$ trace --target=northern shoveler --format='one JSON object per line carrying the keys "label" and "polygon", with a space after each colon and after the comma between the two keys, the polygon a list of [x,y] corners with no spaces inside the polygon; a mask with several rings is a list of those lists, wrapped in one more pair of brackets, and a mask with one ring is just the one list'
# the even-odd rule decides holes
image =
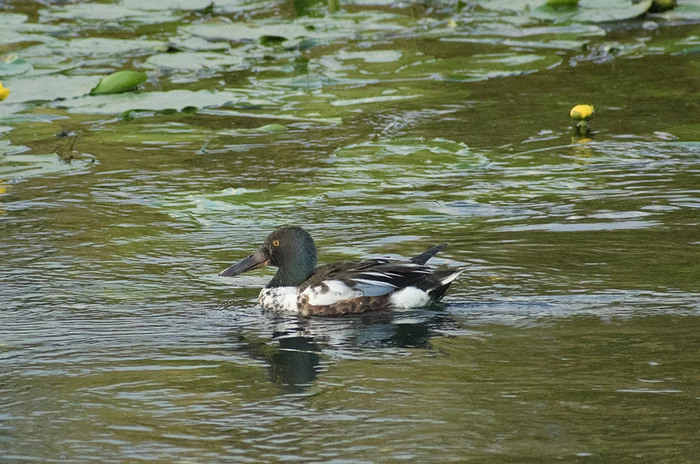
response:
{"label": "northern shoveler", "polygon": [[273,231],[259,249],[246,258],[221,272],[219,276],[233,276],[268,265],[278,267],[276,275],[260,293],[259,300],[262,307],[273,310],[293,311],[306,316],[334,316],[380,310],[426,306],[441,299],[450,285],[463,271],[455,269],[437,270],[425,265],[427,261],[444,248],[446,244],[436,246],[405,262],[397,262],[384,259],[370,259],[357,262],[341,262],[317,267],[317,251],[312,237],[302,228],[295,226],[284,226]]}

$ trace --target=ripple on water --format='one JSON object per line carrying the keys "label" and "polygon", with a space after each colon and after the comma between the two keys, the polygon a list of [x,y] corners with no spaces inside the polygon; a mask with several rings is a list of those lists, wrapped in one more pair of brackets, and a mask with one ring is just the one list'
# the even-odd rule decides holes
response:
{"label": "ripple on water", "polygon": [[[685,127],[686,139],[697,136],[691,112],[679,112],[693,77],[685,55],[617,59],[634,53],[692,45],[693,25],[678,32],[664,25],[652,37],[645,29],[531,22],[528,11],[511,15],[467,7],[448,22],[376,4],[369,12],[337,12],[334,17],[302,19],[333,41],[339,30],[343,42],[261,45],[261,31],[275,31],[279,18],[270,23],[270,3],[244,6],[264,13],[255,28],[206,21],[208,16],[240,11],[240,1],[207,2],[187,17],[202,24],[158,31],[157,41],[92,37],[68,40],[57,32],[101,33],[92,5],[46,6],[39,17],[64,21],[71,27],[34,23],[35,16],[7,14],[5,24],[28,62],[48,66],[45,82],[63,82],[59,94],[88,92],[76,85],[116,56],[134,66],[170,64],[141,91],[155,112],[111,119],[69,111],[96,111],[94,97],[18,106],[8,99],[3,124],[17,124],[0,143],[0,208],[2,266],[0,273],[0,426],[5,460],[126,462],[417,461],[572,461],[571,456],[617,462],[633,456],[653,462],[685,462],[681,445],[697,440],[697,339],[700,304],[697,281],[698,142],[677,142],[674,126]],[[270,270],[224,280],[216,272],[255,249],[273,227],[283,223],[301,223],[314,234],[323,262],[381,256],[403,259],[437,243],[450,243],[434,263],[468,268],[447,294],[444,307],[333,319],[306,319],[264,312],[255,306],[258,290],[270,280]],[[578,96],[602,101],[591,143],[572,142],[566,118],[574,77]],[[172,96],[200,96],[230,107],[155,114]],[[163,22],[154,12],[179,2],[123,1],[137,11],[135,23]],[[77,148],[52,155],[64,124],[84,130]],[[236,34],[244,30],[250,43],[215,42],[186,36],[186,31]],[[126,94],[100,98],[106,112],[131,105]],[[57,77],[51,73],[72,60],[89,66]],[[155,53],[167,34],[181,53]],[[127,32],[134,25],[118,16],[112,23]],[[124,5],[109,5],[100,11],[118,14]],[[168,89],[197,84],[210,90]],[[641,105],[664,117],[639,114]],[[629,38],[612,47],[610,35]],[[289,30],[312,32],[299,23]],[[615,67],[590,64],[615,60]],[[663,68],[668,79],[653,78]]]}

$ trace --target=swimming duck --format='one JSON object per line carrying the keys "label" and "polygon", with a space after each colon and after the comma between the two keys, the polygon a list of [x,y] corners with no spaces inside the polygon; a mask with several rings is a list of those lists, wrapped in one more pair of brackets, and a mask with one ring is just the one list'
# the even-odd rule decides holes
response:
{"label": "swimming duck", "polygon": [[259,302],[263,308],[279,311],[292,311],[305,316],[335,316],[372,311],[426,306],[441,299],[450,285],[464,271],[455,269],[437,270],[425,265],[427,261],[444,248],[446,244],[436,246],[405,262],[397,262],[384,259],[371,259],[354,262],[341,262],[317,266],[317,251],[313,239],[306,230],[296,226],[284,226],[273,231],[259,249],[246,258],[221,272],[219,276],[234,276],[269,265],[278,267],[277,273],[260,293]]}

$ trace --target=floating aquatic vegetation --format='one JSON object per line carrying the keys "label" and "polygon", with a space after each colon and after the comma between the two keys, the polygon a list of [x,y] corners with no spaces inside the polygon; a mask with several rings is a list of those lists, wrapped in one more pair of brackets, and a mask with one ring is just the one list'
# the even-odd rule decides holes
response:
{"label": "floating aquatic vegetation", "polygon": [[94,76],[69,76],[61,74],[47,74],[38,76],[24,77],[26,76],[15,77],[7,81],[8,85],[13,89],[12,103],[52,101],[59,99],[68,99],[85,95],[98,83],[100,77]]}
{"label": "floating aquatic vegetation", "polygon": [[148,77],[146,73],[137,71],[125,70],[116,72],[102,79],[95,88],[92,88],[91,95],[109,94],[120,93],[136,89],[141,84],[146,81]]}
{"label": "floating aquatic vegetation", "polygon": [[606,22],[619,21],[638,17],[647,12],[652,4],[652,0],[642,0],[636,3],[629,0],[582,0],[578,1],[568,0],[490,0],[478,2],[480,6],[491,10],[502,11],[510,11],[517,14],[526,14],[534,18],[558,22]]}
{"label": "floating aquatic vegetation", "polygon": [[90,2],[88,3],[71,4],[63,6],[56,6],[45,9],[39,11],[41,18],[45,21],[77,20],[82,21],[103,23],[108,21],[112,21],[121,23],[154,24],[162,23],[180,18],[173,10],[150,11],[127,7],[123,5],[115,4],[106,4]]}
{"label": "floating aquatic vegetation", "polygon": [[134,111],[149,111],[158,112],[170,110],[179,111],[189,108],[199,109],[209,107],[217,107],[244,101],[245,97],[237,93],[225,91],[214,91],[202,90],[198,91],[180,90],[173,90],[164,92],[125,93],[101,95],[86,95],[82,97],[68,100],[55,102],[54,106],[58,108],[64,108],[73,113],[100,114],[119,114]]}

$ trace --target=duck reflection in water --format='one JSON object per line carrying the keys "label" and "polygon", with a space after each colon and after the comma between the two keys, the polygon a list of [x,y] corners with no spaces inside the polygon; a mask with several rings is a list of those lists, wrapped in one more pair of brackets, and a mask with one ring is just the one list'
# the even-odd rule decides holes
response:
{"label": "duck reflection in water", "polygon": [[362,358],[368,349],[395,348],[407,348],[430,349],[430,337],[437,332],[441,332],[453,325],[451,316],[447,313],[427,310],[416,310],[404,312],[384,312],[363,314],[343,319],[312,319],[289,316],[273,315],[267,320],[272,330],[272,338],[263,338],[255,334],[236,333],[237,340],[246,346],[242,349],[255,359],[264,360],[268,365],[270,380],[281,387],[285,393],[301,393],[311,386],[319,374],[324,371],[326,363],[338,358]]}

